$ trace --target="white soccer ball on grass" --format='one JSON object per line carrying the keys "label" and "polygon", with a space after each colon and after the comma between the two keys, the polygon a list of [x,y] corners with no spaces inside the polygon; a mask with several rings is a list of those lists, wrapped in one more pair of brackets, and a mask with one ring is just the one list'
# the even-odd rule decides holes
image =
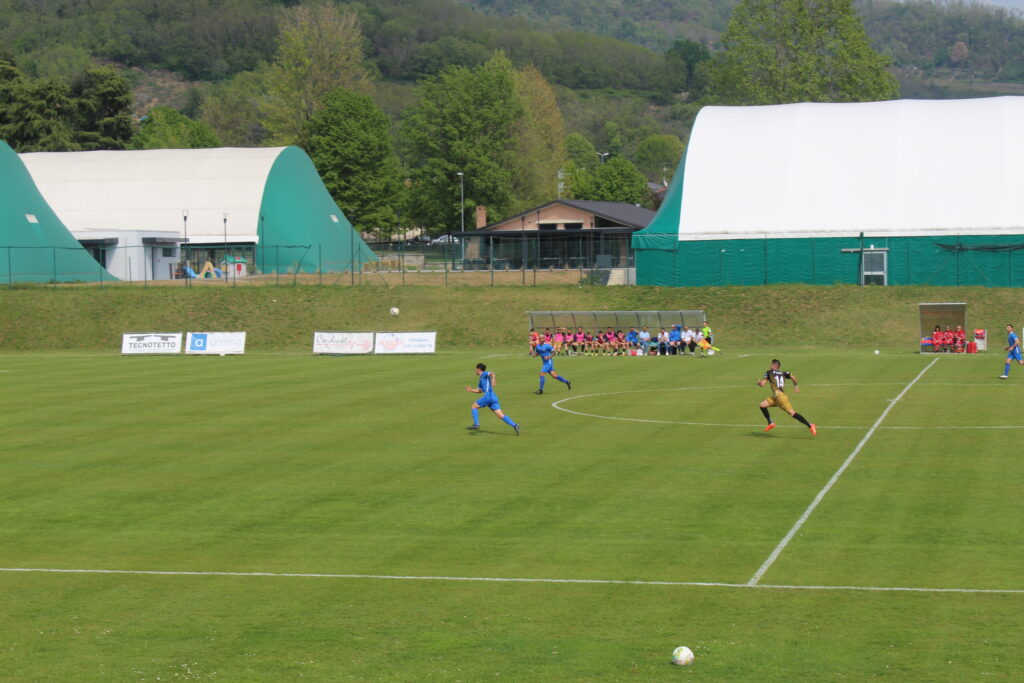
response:
{"label": "white soccer ball on grass", "polygon": [[401,310],[397,307],[391,307],[389,311],[392,316],[398,316]]}
{"label": "white soccer ball on grass", "polygon": [[874,352],[875,355],[879,355],[880,353],[880,351],[876,349]]}
{"label": "white soccer ball on grass", "polygon": [[685,646],[680,646],[675,649],[672,654],[672,663],[679,666],[687,666],[693,664],[695,657],[691,649]]}

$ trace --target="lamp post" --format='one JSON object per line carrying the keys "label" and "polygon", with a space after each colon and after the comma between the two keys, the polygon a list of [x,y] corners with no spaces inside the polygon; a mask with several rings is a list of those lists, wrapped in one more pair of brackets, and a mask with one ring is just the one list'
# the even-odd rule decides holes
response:
{"label": "lamp post", "polygon": [[222,215],[223,219],[224,249],[224,254],[225,276],[226,278],[226,273],[228,251],[227,231],[227,227],[228,213],[224,211]]}
{"label": "lamp post", "polygon": [[[183,235],[183,240],[182,244],[185,245],[182,249],[183,251],[184,269],[189,267],[187,243],[188,245],[187,221],[189,213],[189,209],[182,209],[183,225],[184,232]],[[183,276],[187,277],[187,273],[185,273],[183,268]]]}
{"label": "lamp post", "polygon": [[[259,219],[259,223],[257,239],[257,248],[261,257],[264,255],[263,235],[264,232],[263,227],[265,216],[261,212]],[[262,257],[259,262],[259,273],[263,275],[264,264],[264,260]],[[253,257],[254,267],[256,263],[256,251],[254,249]]]}
{"label": "lamp post", "polygon": [[465,261],[465,256],[464,229],[465,225],[464,216],[464,172],[457,172],[460,183],[460,249],[462,266],[464,269]]}
{"label": "lamp post", "polygon": [[605,161],[605,159],[609,154],[610,156],[610,152],[601,153],[596,151],[597,157],[598,155],[601,160],[602,165]]}

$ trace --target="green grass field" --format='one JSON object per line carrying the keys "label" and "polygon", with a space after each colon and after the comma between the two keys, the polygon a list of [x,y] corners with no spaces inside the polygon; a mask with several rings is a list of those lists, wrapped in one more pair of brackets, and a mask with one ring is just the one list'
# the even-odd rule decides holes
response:
{"label": "green grass field", "polygon": [[[730,350],[717,358],[559,358],[555,367],[573,380],[573,392],[550,379],[544,396],[535,396],[538,362],[515,349],[418,357],[317,358],[300,352],[258,352],[242,357],[123,357],[111,353],[29,352],[0,354],[3,410],[0,414],[0,662],[5,680],[563,680],[1019,680],[1024,661],[1019,635],[1024,631],[1024,463],[1017,448],[1024,420],[1014,408],[1024,394],[1024,367],[1001,383],[999,354],[935,358],[909,353]],[[779,412],[779,429],[764,435],[756,381],[776,352],[802,382],[793,406],[820,426],[817,438]],[[467,432],[474,364],[482,359],[496,372],[503,409],[524,426],[521,437],[487,413],[480,433]],[[853,453],[854,457],[769,567],[765,562]],[[670,651],[685,643],[698,655],[690,669],[671,666]]]}

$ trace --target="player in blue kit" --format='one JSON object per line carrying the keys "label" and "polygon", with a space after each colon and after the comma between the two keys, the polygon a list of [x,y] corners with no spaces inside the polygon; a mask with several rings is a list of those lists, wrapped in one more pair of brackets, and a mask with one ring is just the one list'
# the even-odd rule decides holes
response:
{"label": "player in blue kit", "polygon": [[1005,350],[1008,352],[1004,368],[1004,372],[999,378],[1007,380],[1013,360],[1019,364],[1024,365],[1024,358],[1021,351],[1020,342],[1012,324],[1007,324],[1006,328],[1008,335],[1007,346]]}
{"label": "player in blue kit", "polygon": [[571,390],[571,382],[567,379],[558,375],[554,370],[553,363],[554,348],[549,342],[545,342],[536,346],[532,355],[541,357],[542,363],[542,368],[540,374],[540,384],[539,389],[534,393],[542,395],[546,379],[545,373],[557,380],[566,384],[567,388]]}
{"label": "player in blue kit", "polygon": [[515,430],[516,436],[520,435],[520,426],[502,412],[498,398],[495,392],[495,377],[493,371],[487,371],[485,364],[479,362],[476,366],[476,372],[479,378],[478,386],[474,388],[466,385],[467,392],[482,394],[471,406],[473,424],[466,428],[472,430],[479,430],[479,408],[484,407],[490,408],[495,415]]}

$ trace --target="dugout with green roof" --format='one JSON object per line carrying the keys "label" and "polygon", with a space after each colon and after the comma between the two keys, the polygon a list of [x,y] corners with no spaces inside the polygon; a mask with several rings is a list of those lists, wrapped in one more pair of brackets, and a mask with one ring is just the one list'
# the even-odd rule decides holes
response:
{"label": "dugout with green roof", "polygon": [[103,269],[78,242],[44,199],[26,168],[15,152],[4,142],[0,140],[0,284],[12,284],[16,282],[67,282],[78,281],[89,282],[116,279]]}

